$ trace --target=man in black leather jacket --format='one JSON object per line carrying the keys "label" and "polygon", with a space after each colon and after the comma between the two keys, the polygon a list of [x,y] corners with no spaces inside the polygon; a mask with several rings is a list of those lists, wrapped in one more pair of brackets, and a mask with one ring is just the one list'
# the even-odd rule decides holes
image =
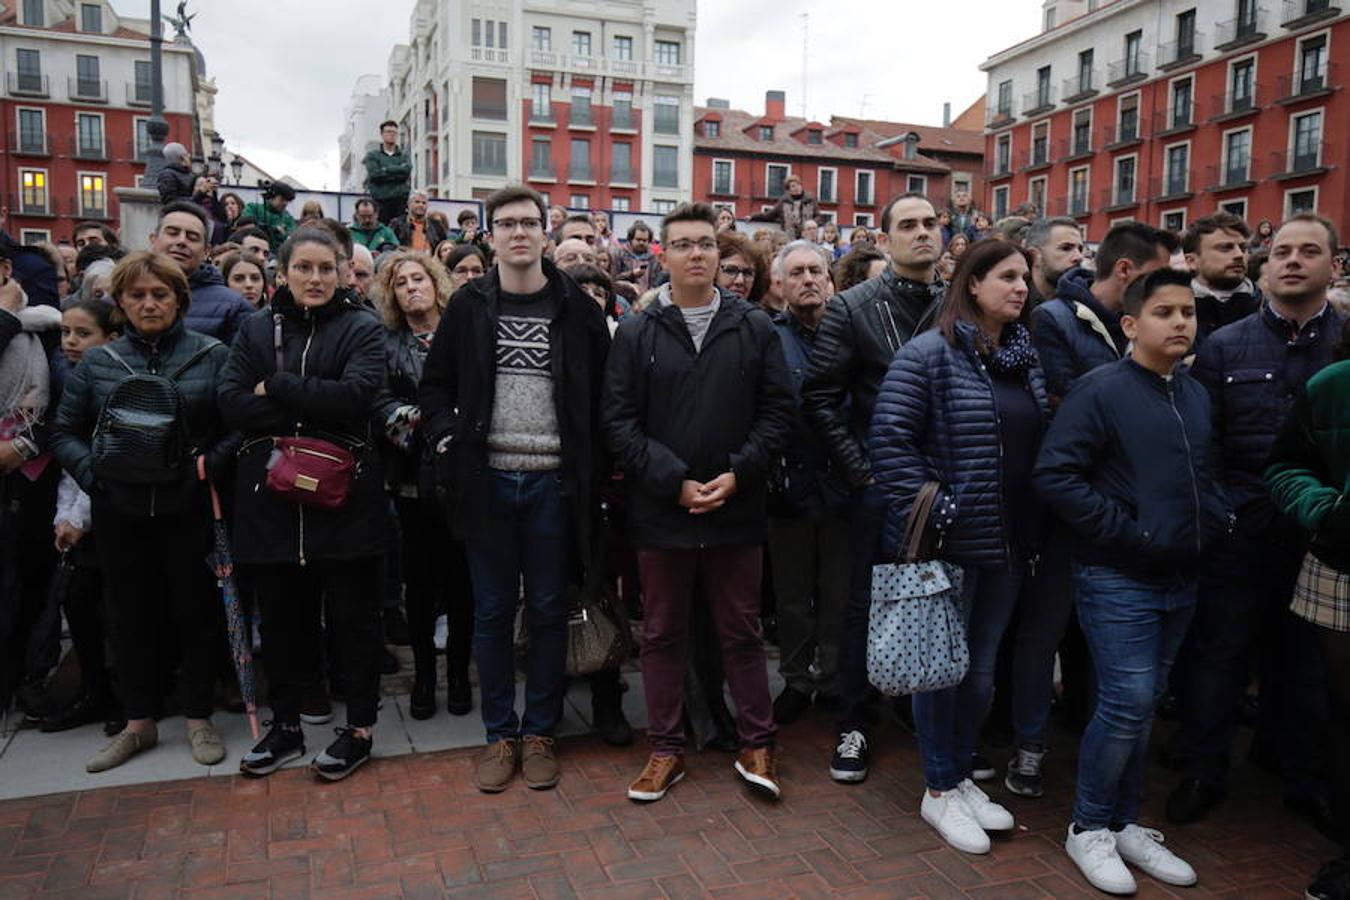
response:
{"label": "man in black leather jacket", "polygon": [[882,214],[879,246],[890,254],[891,266],[879,276],[832,297],[820,324],[802,392],[802,406],[808,421],[826,448],[833,465],[854,491],[852,588],[842,616],[839,653],[840,742],[831,764],[831,774],[837,781],[854,782],[866,778],[868,756],[864,705],[869,692],[866,671],[867,620],[870,603],[870,573],[880,542],[886,504],[874,486],[865,443],[877,392],[893,357],[901,345],[930,326],[946,288],[934,271],[942,244],[935,208],[923,194],[905,193],[891,201]]}

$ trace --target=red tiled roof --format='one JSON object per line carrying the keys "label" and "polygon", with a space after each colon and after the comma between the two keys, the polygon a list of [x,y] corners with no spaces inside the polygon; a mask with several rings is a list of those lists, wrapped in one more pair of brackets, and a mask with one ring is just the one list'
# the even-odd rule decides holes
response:
{"label": "red tiled roof", "polygon": [[883,139],[896,137],[911,132],[919,134],[919,152],[978,154],[984,154],[984,138],[981,132],[962,129],[865,119],[842,116],[835,116],[831,118],[834,124],[855,123],[868,130],[882,135]]}

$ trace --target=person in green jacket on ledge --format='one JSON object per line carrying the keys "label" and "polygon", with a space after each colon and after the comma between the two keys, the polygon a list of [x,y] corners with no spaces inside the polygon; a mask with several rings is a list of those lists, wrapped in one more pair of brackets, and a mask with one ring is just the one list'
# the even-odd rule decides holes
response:
{"label": "person in green jacket on ledge", "polygon": [[296,221],[287,211],[287,206],[296,198],[295,190],[287,183],[280,181],[265,183],[261,202],[248,203],[244,208],[241,218],[247,218],[266,232],[271,251],[274,255],[280,246],[296,227]]}
{"label": "person in green jacket on ledge", "polygon": [[379,222],[386,224],[405,213],[413,164],[398,144],[399,128],[394,120],[386,120],[380,125],[381,146],[370,150],[363,159],[366,172],[366,192],[377,202]]}
{"label": "person in green jacket on ledge", "polygon": [[373,253],[378,253],[388,249],[397,249],[399,245],[398,237],[389,226],[381,223],[378,218],[376,201],[368,197],[362,197],[355,202],[354,221],[348,227],[354,241],[365,246]]}

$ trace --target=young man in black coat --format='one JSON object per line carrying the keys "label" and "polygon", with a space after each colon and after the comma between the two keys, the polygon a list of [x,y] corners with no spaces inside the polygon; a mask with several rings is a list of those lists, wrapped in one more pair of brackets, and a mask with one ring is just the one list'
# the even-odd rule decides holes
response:
{"label": "young man in black coat", "polygon": [[683,776],[683,708],[689,612],[696,584],[706,593],[716,623],[727,680],[738,710],[741,750],[734,768],[748,784],[775,797],[779,795],[774,753],[775,733],[759,619],[762,548],[766,535],[766,475],[785,440],[793,412],[791,385],[778,336],[767,313],[714,287],[718,258],[714,212],[709,205],[697,203],[679,206],[662,224],[662,243],[671,278],[648,308],[620,325],[606,372],[603,410],[605,434],[629,489],[629,540],[636,548],[646,604],[642,664],[653,755],[627,794],[633,800],[658,800]]}
{"label": "young man in black coat", "polygon": [[[485,201],[497,265],[488,274],[461,287],[440,320],[425,366],[420,391],[423,429],[449,493],[453,530],[465,539],[474,597],[474,653],[479,671],[483,715],[489,746],[478,763],[474,784],[485,793],[504,791],[518,766],[530,788],[551,789],[560,778],[551,736],[561,716],[567,649],[568,589],[579,560],[592,560],[591,526],[601,472],[607,472],[599,430],[600,390],[610,336],[599,306],[544,257],[547,209],[540,195],[527,188],[513,185],[494,194]],[[515,713],[513,626],[523,576],[530,634],[524,718]]]}

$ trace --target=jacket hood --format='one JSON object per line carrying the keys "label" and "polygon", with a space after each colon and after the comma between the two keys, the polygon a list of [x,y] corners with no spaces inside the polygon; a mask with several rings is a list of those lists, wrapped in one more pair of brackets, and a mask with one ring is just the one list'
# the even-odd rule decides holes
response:
{"label": "jacket hood", "polygon": [[193,289],[211,285],[225,285],[224,277],[218,268],[211,263],[205,262],[189,276],[189,285]]}
{"label": "jacket hood", "polygon": [[1090,290],[1095,281],[1095,274],[1084,268],[1080,267],[1070,270],[1061,277],[1056,287],[1056,296],[1066,301],[1077,302],[1087,307],[1113,331],[1117,330],[1120,316],[1104,307]]}
{"label": "jacket hood", "polygon": [[273,312],[292,319],[303,320],[313,317],[322,320],[349,311],[368,311],[355,292],[347,288],[338,288],[330,301],[321,306],[308,308],[302,307],[295,299],[287,286],[283,285],[278,287],[273,296],[271,306]]}

